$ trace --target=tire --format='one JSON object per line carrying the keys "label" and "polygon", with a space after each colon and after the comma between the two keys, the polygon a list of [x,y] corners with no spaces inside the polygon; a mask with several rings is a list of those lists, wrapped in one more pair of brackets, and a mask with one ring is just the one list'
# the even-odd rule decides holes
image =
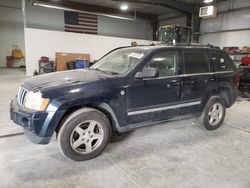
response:
{"label": "tire", "polygon": [[57,139],[58,144],[61,151],[65,157],[75,161],[82,161],[89,160],[98,156],[105,148],[109,142],[111,137],[112,132],[110,122],[108,118],[101,112],[95,109],[89,108],[83,108],[74,112],[68,116],[66,118],[63,122],[58,132]]}
{"label": "tire", "polygon": [[201,116],[199,117],[198,122],[204,126],[207,130],[214,130],[220,127],[224,120],[226,112],[225,104],[223,100],[220,97],[216,96],[212,96],[208,101],[205,107]]}

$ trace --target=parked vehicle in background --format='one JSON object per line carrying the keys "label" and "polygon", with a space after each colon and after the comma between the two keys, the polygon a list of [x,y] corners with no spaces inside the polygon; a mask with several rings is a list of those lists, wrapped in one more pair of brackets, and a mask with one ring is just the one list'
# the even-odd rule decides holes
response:
{"label": "parked vehicle in background", "polygon": [[100,154],[109,142],[113,132],[125,132],[139,127],[183,117],[199,117],[199,122],[209,130],[217,129],[223,122],[227,108],[233,105],[237,97],[237,86],[238,82],[237,69],[229,56],[217,48],[197,46],[159,46],[126,47],[114,50],[106,55],[88,70],[75,70],[48,74],[34,77],[25,81],[21,86],[17,95],[10,104],[11,119],[17,124],[23,126],[26,136],[33,142],[39,144],[48,144],[53,134],[57,134],[57,140],[62,153],[68,158],[79,161],[92,159]]}
{"label": "parked vehicle in background", "polygon": [[241,59],[241,65],[239,65],[240,76],[239,91],[244,93],[246,97],[247,96],[250,96],[250,57],[245,57]]}

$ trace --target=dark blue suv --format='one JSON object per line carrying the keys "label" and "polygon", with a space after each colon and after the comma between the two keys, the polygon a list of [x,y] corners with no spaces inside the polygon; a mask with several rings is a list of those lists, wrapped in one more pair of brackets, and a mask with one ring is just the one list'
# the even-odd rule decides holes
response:
{"label": "dark blue suv", "polygon": [[26,135],[33,142],[39,144],[48,144],[53,134],[56,133],[59,146],[63,154],[70,159],[79,161],[91,159],[99,155],[108,143],[113,132],[123,132],[147,125],[183,117],[195,116],[209,130],[213,130],[219,127],[224,120],[226,109],[232,106],[237,97],[237,85],[238,81],[237,69],[227,54],[217,48],[196,46],[160,46],[124,47],[111,51],[90,68],[86,70],[76,70],[52,73],[34,77],[25,81],[20,87],[18,94],[12,101],[10,105],[11,119],[23,127]]}

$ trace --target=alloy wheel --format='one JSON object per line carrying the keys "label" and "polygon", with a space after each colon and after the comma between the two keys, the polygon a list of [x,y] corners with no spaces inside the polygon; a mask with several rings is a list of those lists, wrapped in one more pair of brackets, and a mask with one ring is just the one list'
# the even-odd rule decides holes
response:
{"label": "alloy wheel", "polygon": [[219,103],[215,103],[215,105],[214,103],[210,109],[209,108],[208,117],[209,122],[212,126],[216,126],[221,120],[223,116],[223,108],[221,104]]}
{"label": "alloy wheel", "polygon": [[70,138],[70,142],[72,149],[78,153],[83,154],[87,154],[91,152],[92,152],[99,147],[103,140],[104,136],[104,132],[102,126],[96,121],[92,120],[88,120],[77,125],[72,132]]}

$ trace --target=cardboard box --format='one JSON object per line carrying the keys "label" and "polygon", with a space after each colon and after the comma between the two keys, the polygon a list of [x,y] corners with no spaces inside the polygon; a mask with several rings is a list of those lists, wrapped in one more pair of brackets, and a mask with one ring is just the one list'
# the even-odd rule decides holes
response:
{"label": "cardboard box", "polygon": [[241,53],[250,53],[250,47],[245,46],[245,47],[242,48]]}
{"label": "cardboard box", "polygon": [[76,61],[74,60],[80,59],[90,61],[90,54],[73,53],[56,52],[56,71],[63,71],[67,70],[67,68],[66,63],[72,61]]}

